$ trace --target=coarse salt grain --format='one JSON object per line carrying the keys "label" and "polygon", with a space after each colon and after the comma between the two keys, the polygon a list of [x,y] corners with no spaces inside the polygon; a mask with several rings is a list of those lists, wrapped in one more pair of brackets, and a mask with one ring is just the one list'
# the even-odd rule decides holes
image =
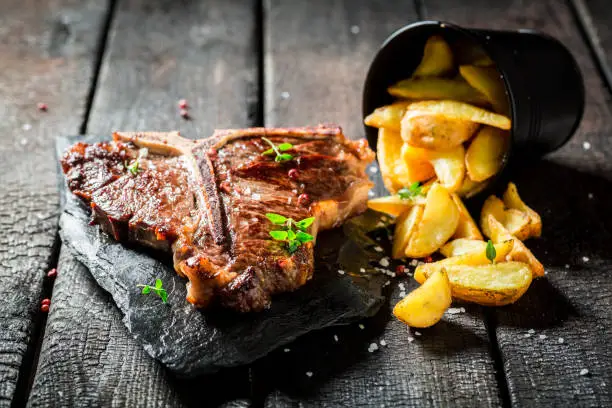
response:
{"label": "coarse salt grain", "polygon": [[539,336],[540,340],[541,338],[542,340],[547,338],[548,337],[544,334],[540,334]]}
{"label": "coarse salt grain", "polygon": [[460,308],[460,309],[462,313],[465,313],[466,311],[467,310],[463,307]]}
{"label": "coarse salt grain", "polygon": [[358,327],[362,330],[366,329],[364,328],[366,327],[362,324],[359,324]]}
{"label": "coarse salt grain", "polygon": [[290,352],[290,349],[289,348],[285,348],[284,351],[285,353]]}
{"label": "coarse salt grain", "polygon": [[585,376],[589,374],[589,370],[587,369],[582,369],[579,374],[582,376]]}
{"label": "coarse salt grain", "polygon": [[290,93],[286,91],[282,91],[280,95],[282,99],[288,99],[290,97]]}
{"label": "coarse salt grain", "polygon": [[593,199],[594,197],[593,193],[588,193],[588,197],[589,199]]}
{"label": "coarse salt grain", "polygon": [[399,297],[402,298],[406,297],[407,293],[403,291],[402,290],[399,294]]}
{"label": "coarse salt grain", "polygon": [[529,329],[528,332],[530,334],[535,334],[535,330],[533,329]]}
{"label": "coarse salt grain", "polygon": [[[382,247],[378,246],[375,246],[374,249],[376,252],[382,252],[384,251]],[[383,266],[385,266],[384,264]]]}
{"label": "coarse salt grain", "polygon": [[367,272],[366,271],[365,268],[361,267],[363,268],[360,268],[360,272],[363,273]]}
{"label": "coarse salt grain", "polygon": [[313,376],[313,372],[309,371],[305,373],[307,375],[305,376],[311,377]]}
{"label": "coarse salt grain", "polygon": [[591,146],[590,142],[586,141],[584,142],[583,143],[583,148],[584,150],[588,150],[592,147]]}
{"label": "coarse salt grain", "polygon": [[589,262],[590,258],[589,260],[589,257],[583,256],[582,258],[583,262]]}
{"label": "coarse salt grain", "polygon": [[559,344],[563,344],[564,343],[564,339],[563,338],[559,338],[558,341]]}
{"label": "coarse salt grain", "polygon": [[23,125],[22,124],[22,129],[26,131],[30,130],[32,128],[31,124],[27,123]]}
{"label": "coarse salt grain", "polygon": [[410,266],[416,266],[418,263],[419,262],[415,259],[414,259],[410,262]]}
{"label": "coarse salt grain", "polygon": [[386,286],[390,285],[391,282],[388,280],[383,284],[383,287],[387,287]]}
{"label": "coarse salt grain", "polygon": [[368,197],[371,198],[375,197],[376,193],[373,191],[369,191],[368,193]]}
{"label": "coarse salt grain", "polygon": [[412,337],[408,337],[408,339],[407,339],[409,343],[413,342],[415,339]]}
{"label": "coarse salt grain", "polygon": [[381,339],[379,343],[380,343],[380,345],[384,347],[385,346],[387,345],[386,341],[383,339]]}
{"label": "coarse salt grain", "polygon": [[456,314],[460,314],[461,313],[461,309],[459,308],[449,308],[448,310],[447,308],[447,313],[452,315]]}
{"label": "coarse salt grain", "polygon": [[333,336],[335,342],[338,342],[339,340],[338,336],[336,335]]}
{"label": "coarse salt grain", "polygon": [[377,350],[378,350],[378,345],[375,343],[371,343],[368,348],[368,351],[371,353]]}
{"label": "coarse salt grain", "polygon": [[253,193],[255,194],[251,194],[253,195],[251,196],[253,200],[259,200],[261,199],[261,195],[257,193]]}
{"label": "coarse salt grain", "polygon": [[343,270],[338,270],[338,274],[343,275],[345,274],[345,271]]}
{"label": "coarse salt grain", "polygon": [[351,33],[355,35],[359,34],[360,30],[360,27],[356,25],[352,25],[350,29]]}
{"label": "coarse salt grain", "polygon": [[414,334],[417,336],[421,336],[422,335],[419,331],[415,331]]}
{"label": "coarse salt grain", "polygon": [[398,286],[400,290],[405,291],[405,287],[404,283],[399,283]]}
{"label": "coarse salt grain", "polygon": [[524,337],[527,338],[531,337],[531,334],[527,333],[526,334],[525,332]]}
{"label": "coarse salt grain", "polygon": [[371,166],[373,167],[370,167],[369,171],[373,174],[379,173],[378,172],[378,168],[375,166]]}
{"label": "coarse salt grain", "polygon": [[565,268],[568,269],[570,268],[570,265],[569,264],[565,264]]}

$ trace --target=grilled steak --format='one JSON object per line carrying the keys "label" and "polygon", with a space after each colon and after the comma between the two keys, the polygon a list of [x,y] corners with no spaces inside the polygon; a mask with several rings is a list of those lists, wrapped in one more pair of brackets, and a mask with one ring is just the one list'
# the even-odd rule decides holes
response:
{"label": "grilled steak", "polygon": [[[321,126],[313,128],[278,129],[259,128],[217,131],[211,138],[189,141],[177,133],[131,132],[114,133],[112,142],[90,144],[77,143],[67,150],[62,160],[62,167],[70,190],[92,207],[92,221],[119,241],[136,243],[173,253],[175,271],[189,279],[187,301],[204,308],[213,300],[239,311],[260,310],[269,306],[272,294],[296,290],[312,277],[314,241],[304,243],[291,253],[285,242],[272,239],[269,232],[278,228],[266,218],[265,213],[276,213],[297,221],[314,215],[315,221],[307,232],[316,237],[317,231],[331,228],[364,210],[368,191],[372,186],[365,173],[365,166],[375,158],[365,141],[353,142],[345,139],[339,127]],[[262,136],[276,144],[289,143],[294,146],[285,152],[294,157],[278,163],[273,155],[261,155],[271,147]]]}

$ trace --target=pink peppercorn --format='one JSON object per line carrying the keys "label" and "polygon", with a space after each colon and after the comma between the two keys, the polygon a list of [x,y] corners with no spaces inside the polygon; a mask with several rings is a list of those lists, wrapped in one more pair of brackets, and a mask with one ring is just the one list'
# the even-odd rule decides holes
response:
{"label": "pink peppercorn", "polygon": [[41,311],[45,313],[49,312],[49,306],[50,308],[49,304],[43,304],[40,309]]}
{"label": "pink peppercorn", "polygon": [[188,108],[188,104],[186,100],[187,99],[180,99],[178,103],[179,108],[184,110]]}
{"label": "pink peppercorn", "polygon": [[46,112],[48,108],[48,105],[45,103],[40,102],[37,104],[37,108],[41,111],[45,111]]}
{"label": "pink peppercorn", "polygon": [[189,119],[190,117],[189,112],[185,109],[181,109],[180,112],[180,116],[184,118],[185,119]]}
{"label": "pink peppercorn", "polygon": [[310,198],[308,194],[304,193],[303,193],[298,196],[298,204],[302,206],[306,206],[310,204]]}
{"label": "pink peppercorn", "polygon": [[52,278],[56,277],[57,275],[57,270],[58,269],[54,268],[50,270],[49,270],[47,274],[47,277]]}
{"label": "pink peppercorn", "polygon": [[288,173],[288,177],[295,180],[296,179],[299,177],[299,171],[297,169],[293,168],[294,169],[290,169]]}

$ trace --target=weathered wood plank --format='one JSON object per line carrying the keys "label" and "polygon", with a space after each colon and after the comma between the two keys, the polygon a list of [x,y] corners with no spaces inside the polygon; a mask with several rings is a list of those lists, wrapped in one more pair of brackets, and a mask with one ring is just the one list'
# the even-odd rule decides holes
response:
{"label": "weathered wood plank", "polygon": [[[254,369],[255,387],[267,406],[389,406],[498,406],[500,402],[487,334],[479,307],[468,308],[468,313],[448,316],[433,329],[422,331],[422,336],[407,332],[406,326],[390,316],[390,309],[399,299],[400,290],[396,282],[392,285],[390,305],[385,306],[377,316],[364,322],[364,331],[355,325],[330,329],[308,335],[287,347],[289,351],[280,350],[256,364]],[[283,125],[306,124],[328,121],[340,123],[349,137],[358,138],[365,136],[361,120],[361,91],[369,63],[385,37],[397,28],[418,18],[412,2],[366,1],[319,1],[299,3],[265,1],[265,125]],[[399,280],[408,291],[417,285],[411,277]],[[368,349],[375,342],[379,350],[369,354]]]}
{"label": "weathered wood plank", "polygon": [[[494,310],[498,323],[496,330],[512,402],[515,406],[612,406],[612,327],[609,316],[612,305],[611,263],[608,254],[612,228],[612,218],[609,213],[612,146],[610,135],[612,128],[612,114],[607,100],[608,95],[570,9],[564,1],[519,2],[513,1],[499,1],[494,3],[484,0],[463,1],[460,7],[447,1],[426,0],[425,7],[429,18],[444,19],[468,26],[498,28],[531,28],[541,30],[559,39],[572,51],[583,73],[587,91],[586,108],[582,124],[572,141],[545,161],[525,165],[514,177],[524,198],[542,214],[544,225],[543,238],[527,243],[547,267],[547,278],[535,283],[526,296],[513,306]],[[589,374],[580,375],[582,369],[588,370]]]}
{"label": "weathered wood plank", "polygon": [[[0,197],[0,227],[3,232],[0,238],[0,296],[3,300],[0,309],[0,406],[22,403],[25,398],[36,340],[34,336],[43,319],[39,309],[46,272],[55,260],[54,244],[57,230],[58,203],[53,148],[53,137],[59,133],[77,133],[82,123],[92,78],[97,46],[108,7],[108,1],[85,1],[63,0],[35,3],[18,0],[5,0],[0,5],[0,175],[2,190]],[[46,102],[49,107],[48,112],[37,111],[37,102]]]}
{"label": "weathered wood plank", "polygon": [[[253,126],[253,119],[257,113],[257,74],[255,1],[193,2],[126,0],[118,4],[100,77],[100,83],[94,99],[87,132],[110,135],[112,130],[169,130],[178,129],[187,137],[205,137],[216,126]],[[49,326],[43,342],[39,366],[30,400],[32,406],[98,405],[103,406],[190,406],[215,405],[237,398],[249,398],[248,369],[227,370],[216,375],[186,381],[171,377],[163,367],[151,359],[129,334],[121,322],[121,315],[107,294],[103,293],[89,274],[67,254],[63,253],[49,318]],[[186,98],[191,107],[192,120],[186,121],[180,117],[177,103],[180,98]],[[246,406],[249,402],[242,400],[228,406]]]}

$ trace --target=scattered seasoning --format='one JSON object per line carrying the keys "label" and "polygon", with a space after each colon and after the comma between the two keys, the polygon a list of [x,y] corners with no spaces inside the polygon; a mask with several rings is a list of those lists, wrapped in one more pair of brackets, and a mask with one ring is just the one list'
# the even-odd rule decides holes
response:
{"label": "scattered seasoning", "polygon": [[352,25],[354,26],[351,26],[350,30],[353,35],[355,35],[359,34],[360,31],[360,27],[356,25]]}
{"label": "scattered seasoning", "polygon": [[530,334],[535,334],[535,330],[533,329],[529,329],[528,332]]}
{"label": "scattered seasoning", "polygon": [[286,353],[291,351],[290,350],[289,348],[284,348],[284,352]]}
{"label": "scattered seasoning", "polygon": [[363,329],[364,331],[365,327],[364,325],[360,323],[358,326],[362,331]]}
{"label": "scattered seasoning", "polygon": [[590,142],[586,141],[584,142],[583,143],[583,148],[584,150],[588,150],[592,147],[591,146]]}
{"label": "scattered seasoning", "polygon": [[589,374],[589,370],[585,368],[586,369],[581,369],[579,374],[582,376],[585,376]]}
{"label": "scattered seasoning", "polygon": [[22,129],[26,131],[30,130],[32,127],[32,125],[28,123],[27,123],[23,125],[22,124]]}
{"label": "scattered seasoning", "polygon": [[39,102],[37,105],[38,110],[45,112],[48,110],[48,105],[45,103]]}
{"label": "scattered seasoning", "polygon": [[568,269],[570,268],[570,265],[569,264],[565,264],[565,268]]}
{"label": "scattered seasoning", "polygon": [[381,339],[379,343],[380,343],[380,345],[384,347],[385,346],[387,345],[386,341],[383,339]]}
{"label": "scattered seasoning", "polygon": [[460,309],[462,313],[466,313],[466,309],[463,307],[460,308]]}
{"label": "scattered seasoning", "polygon": [[531,337],[531,334],[530,333],[526,333],[525,332],[524,337],[527,338]]}
{"label": "scattered seasoning", "polygon": [[366,272],[365,268],[361,267],[363,268],[360,268],[360,273],[365,273]]}
{"label": "scattered seasoning", "polygon": [[373,191],[371,189],[368,193],[368,197],[371,198],[372,198],[376,196],[376,193]]}
{"label": "scattered seasoning", "polygon": [[558,340],[558,342],[559,344],[563,344],[564,343],[564,339],[560,337]]}
{"label": "scattered seasoning", "polygon": [[[379,264],[384,267],[388,267],[390,264],[389,258],[385,257],[381,259],[380,258]],[[380,248],[379,246],[378,248]],[[382,251],[382,248],[381,249]]]}
{"label": "scattered seasoning", "polygon": [[188,111],[185,109],[181,109],[180,112],[180,116],[184,119],[190,119],[190,115]]}
{"label": "scattered seasoning", "polygon": [[310,203],[310,198],[308,194],[304,193],[303,193],[298,196],[298,204],[302,206],[308,206]]}
{"label": "scattered seasoning", "polygon": [[588,197],[589,199],[593,199],[594,197],[593,193],[588,193]]}
{"label": "scattered seasoning", "polygon": [[424,262],[427,263],[431,263],[433,260],[434,259],[430,256],[428,256],[424,258]]}
{"label": "scattered seasoning", "polygon": [[56,277],[57,275],[57,270],[55,267],[47,272],[47,277],[52,278]]}
{"label": "scattered seasoning", "polygon": [[334,336],[333,337],[335,342],[338,342],[339,340],[338,336],[334,334]]}
{"label": "scattered seasoning", "polygon": [[297,169],[293,168],[288,171],[288,177],[293,180],[296,180],[299,176],[299,172]]}
{"label": "scattered seasoning", "polygon": [[379,173],[378,172],[378,168],[375,166],[373,166],[369,168],[370,172],[373,174]]}
{"label": "scattered seasoning", "polygon": [[183,110],[188,109],[188,103],[186,99],[180,99],[178,102],[178,104],[179,108]]}
{"label": "scattered seasoning", "polygon": [[290,97],[290,93],[286,91],[282,91],[280,95],[282,99],[288,99]]}
{"label": "scattered seasoning", "polygon": [[539,339],[543,339],[542,340],[547,338],[548,337],[544,334],[540,334],[539,337]]}
{"label": "scattered seasoning", "polygon": [[[382,247],[378,246],[375,246],[374,249],[376,252],[382,252],[384,251]],[[385,266],[387,265],[382,265]]]}
{"label": "scattered seasoning", "polygon": [[49,311],[50,305],[48,304],[42,304],[40,310],[44,313],[48,313]]}
{"label": "scattered seasoning", "polygon": [[451,315],[460,314],[462,312],[460,308],[450,308],[445,312]]}
{"label": "scattered seasoning", "polygon": [[305,376],[311,377],[313,376],[313,372],[309,371],[305,373],[307,375]]}
{"label": "scattered seasoning", "polygon": [[345,271],[343,270],[338,270],[338,274],[343,275],[345,274]]}
{"label": "scattered seasoning", "polygon": [[397,266],[396,267],[396,275],[398,275],[400,276],[405,274],[406,273],[406,269],[405,265],[399,265]]}
{"label": "scattered seasoning", "polygon": [[41,305],[49,305],[50,303],[50,299],[48,298],[46,298],[41,301]]}
{"label": "scattered seasoning", "polygon": [[414,334],[417,336],[421,336],[422,335],[419,331],[415,331]]}
{"label": "scattered seasoning", "polygon": [[143,284],[138,284],[137,287],[142,287],[142,289],[141,293],[144,294],[148,294],[152,292],[158,295],[161,299],[163,303],[167,303],[167,292],[163,287],[163,283],[160,279],[156,279],[155,284],[154,286],[147,285]]}
{"label": "scattered seasoning", "polygon": [[589,257],[583,256],[582,259],[584,263],[589,262],[590,258],[589,260]]}
{"label": "scattered seasoning", "polygon": [[378,345],[375,343],[371,343],[368,348],[368,352],[372,353],[373,352],[377,350],[378,350]]}

